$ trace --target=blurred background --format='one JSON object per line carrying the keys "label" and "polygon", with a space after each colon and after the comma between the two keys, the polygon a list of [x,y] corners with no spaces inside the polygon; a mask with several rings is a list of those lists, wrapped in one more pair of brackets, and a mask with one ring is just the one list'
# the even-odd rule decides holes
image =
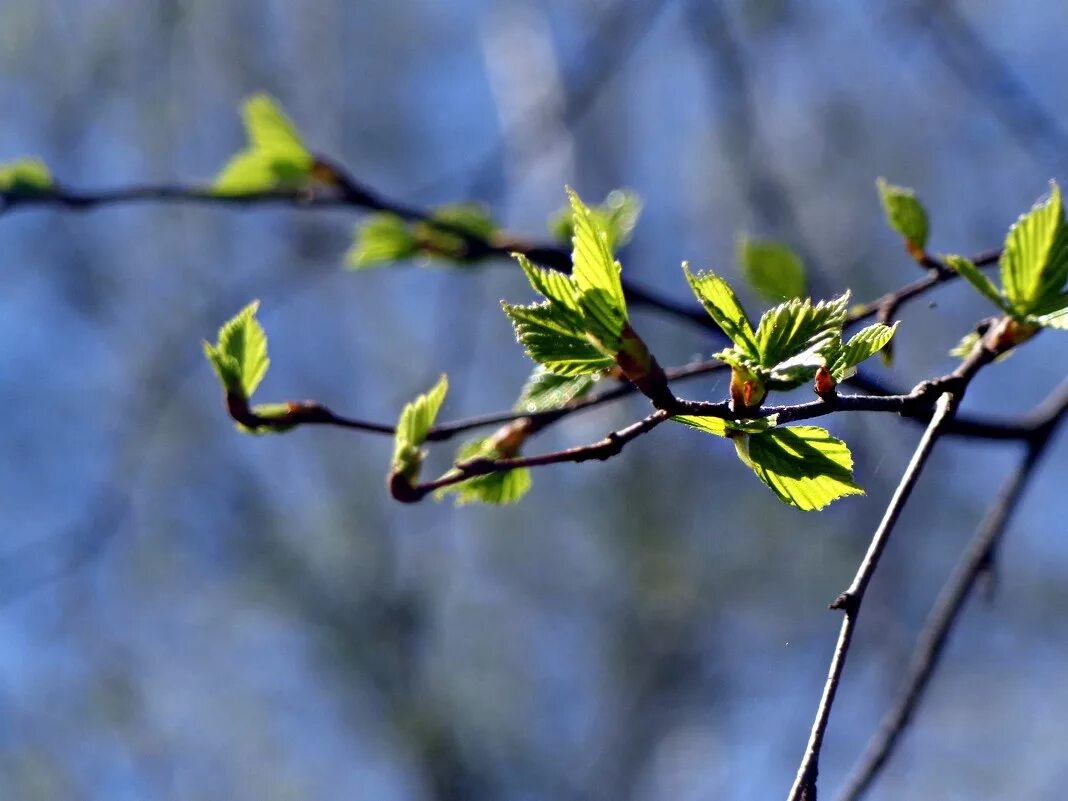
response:
{"label": "blurred background", "polygon": [[[0,453],[0,796],[13,799],[761,799],[785,797],[807,737],[840,619],[825,607],[848,582],[920,430],[891,416],[851,415],[827,421],[852,446],[865,495],[810,515],[778,504],[722,441],[664,426],[610,462],[537,470],[529,496],[516,507],[398,506],[384,491],[391,442],[330,429],[256,438],[235,433],[199,344],[249,299],[260,298],[273,361],[262,399],[315,398],[342,412],[387,422],[443,371],[451,378],[444,419],[508,408],[530,368],[497,304],[531,297],[515,266],[501,261],[469,272],[407,265],[355,274],[342,268],[356,212],[140,205],[83,213],[27,209],[0,216]],[[878,208],[875,177],[914,187],[932,212],[932,250],[970,253],[999,245],[1007,228],[1068,166],[1067,5],[1041,2],[795,3],[772,0],[554,0],[348,1],[0,2],[0,161],[36,154],[69,186],[92,189],[144,181],[207,181],[243,143],[237,106],[255,90],[276,95],[310,144],[392,199],[422,206],[475,198],[514,231],[541,238],[568,182],[592,202],[618,186],[639,191],[646,209],[622,261],[628,277],[684,300],[681,259],[737,277],[733,246],[738,232],[785,241],[805,257],[817,296],[846,289],[867,300],[918,276]],[[1061,799],[1068,777],[1067,441],[1052,447],[1001,548],[995,593],[969,606],[918,717],[870,798]],[[917,489],[870,591],[824,749],[821,792],[830,796],[886,708],[933,596],[1019,452],[1017,445],[945,441]],[[903,387],[952,368],[947,352],[987,309],[977,295],[954,283],[906,309],[894,367],[873,372]],[[977,379],[966,407],[1010,416],[1030,409],[1064,376],[1064,338],[1050,333]],[[572,418],[537,439],[535,452],[590,441],[644,413],[635,399]],[[634,321],[667,365],[710,353],[700,333],[638,310]],[[722,398],[723,380],[688,383],[689,397]],[[449,446],[434,449],[431,468],[448,464]]]}

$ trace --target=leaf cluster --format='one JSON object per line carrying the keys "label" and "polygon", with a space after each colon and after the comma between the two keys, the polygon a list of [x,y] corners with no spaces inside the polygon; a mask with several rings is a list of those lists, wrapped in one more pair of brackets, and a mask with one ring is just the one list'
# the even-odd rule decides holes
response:
{"label": "leaf cluster", "polygon": [[[531,285],[546,300],[529,305],[503,304],[503,309],[511,320],[518,339],[530,357],[556,375],[567,377],[598,374],[616,365],[618,354],[634,342],[634,337],[625,337],[624,332],[629,330],[627,310],[620,276],[621,266],[612,256],[607,232],[593,213],[572,190],[568,189],[572,215],[573,238],[572,273],[568,275],[536,266],[522,254],[513,254]],[[637,357],[648,356],[641,344]]]}
{"label": "leaf cluster", "polygon": [[0,165],[0,192],[9,192],[23,194],[46,194],[54,190],[54,181],[47,166],[42,160],[34,158],[24,158],[9,162]]}
{"label": "leaf cluster", "polygon": [[243,105],[241,113],[248,142],[246,148],[232,157],[215,178],[212,188],[217,195],[243,195],[275,190],[300,188],[310,183],[315,160],[304,144],[295,126],[273,98],[261,93],[248,98]]}
{"label": "leaf cluster", "polygon": [[1028,336],[1041,327],[1068,329],[1068,293],[1065,286],[1068,281],[1068,234],[1061,190],[1056,183],[1052,183],[1049,195],[1039,201],[1011,227],[1007,235],[999,262],[1000,287],[967,258],[954,255],[944,257],[948,266],[957,272],[981,294],[1017,323],[1021,338]]}
{"label": "leaf cluster", "polygon": [[357,227],[354,241],[347,254],[346,261],[349,268],[356,270],[422,257],[430,261],[442,260],[466,264],[479,256],[479,251],[471,246],[489,243],[499,228],[483,207],[476,204],[448,204],[434,209],[426,220],[407,220],[392,212],[377,212],[366,217]]}

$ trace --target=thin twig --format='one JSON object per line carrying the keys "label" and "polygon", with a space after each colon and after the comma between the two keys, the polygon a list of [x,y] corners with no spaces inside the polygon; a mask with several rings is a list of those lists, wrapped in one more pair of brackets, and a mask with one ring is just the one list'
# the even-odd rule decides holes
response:
{"label": "thin twig", "polygon": [[[58,184],[45,191],[0,191],[0,213],[25,208],[55,206],[74,211],[87,211],[103,206],[139,202],[163,202],[213,204],[241,207],[251,205],[282,204],[297,209],[314,209],[346,207],[392,214],[410,222],[418,222],[461,239],[464,246],[463,260],[474,261],[508,256],[517,252],[550,269],[566,272],[572,268],[569,250],[553,244],[535,244],[500,232],[487,239],[476,236],[469,231],[435,218],[432,212],[388,199],[360,182],[332,160],[319,156],[316,161],[322,172],[330,176],[333,185],[232,194],[218,193],[210,187],[172,184],[142,184],[97,191],[80,191]],[[623,278],[624,293],[633,305],[650,308],[700,327],[723,339],[722,333],[708,315],[694,304],[683,304]]]}
{"label": "thin twig", "polygon": [[[257,205],[286,205],[299,210],[349,208],[393,214],[409,222],[418,222],[458,238],[465,244],[463,258],[471,261],[509,256],[517,252],[550,269],[566,272],[572,267],[568,249],[553,244],[529,242],[501,231],[485,240],[435,217],[432,212],[389,199],[359,181],[331,159],[319,155],[317,163],[323,173],[331,177],[334,185],[317,185],[310,188],[279,189],[239,194],[219,194],[209,186],[173,184],[140,184],[95,191],[78,190],[57,183],[47,191],[0,191],[0,214],[20,209],[52,206],[74,211],[87,211],[104,206],[141,202],[194,203],[242,207]],[[723,333],[711,318],[695,304],[678,302],[623,278],[624,293],[632,304],[652,309],[700,328],[719,341],[726,341]],[[876,315],[887,308],[893,311],[906,302],[919,296],[935,286],[956,279],[958,274],[928,256],[923,264],[933,272],[856,310],[846,319],[848,325]],[[980,266],[991,264],[999,257],[1001,251],[988,251],[974,255],[972,261]]]}
{"label": "thin twig", "polygon": [[940,660],[952,628],[961,615],[964,605],[997,547],[1038,463],[1052,441],[1057,428],[1068,411],[1068,381],[1051,397],[1057,405],[1041,412],[1034,424],[1024,457],[1003,486],[953,572],[943,587],[920,633],[906,674],[890,708],[839,792],[838,801],[856,801],[865,793],[884,766],[913,715]]}
{"label": "thin twig", "polygon": [[563,463],[579,463],[592,460],[606,460],[620,453],[626,444],[671,418],[667,411],[657,410],[646,417],[622,429],[611,432],[595,443],[534,456],[493,459],[485,458],[476,458],[456,463],[453,469],[438,479],[420,484],[410,485],[400,476],[394,475],[390,477],[390,491],[394,498],[403,502],[414,502],[439,489],[454,485],[475,477],[513,469],[545,466]]}
{"label": "thin twig", "polygon": [[[925,294],[933,288],[959,278],[959,274],[941,261],[930,255],[924,255],[919,263],[929,271],[925,276],[867,303],[853,309],[847,317],[846,326],[874,317],[886,324],[891,322],[899,309],[908,302]],[[979,267],[986,267],[996,264],[1001,254],[1000,248],[975,254],[970,260]]]}
{"label": "thin twig", "polygon": [[809,740],[793,786],[788,797],[789,801],[816,801],[816,785],[820,752],[844,666],[855,629],[862,600],[895,524],[919,477],[945,422],[949,420],[953,410],[953,395],[947,392],[940,396],[935,414],[925,431],[872,539],[867,552],[849,588],[832,603],[830,607],[844,611],[844,617],[815,720],[812,727]]}
{"label": "thin twig", "polygon": [[[816,418],[839,412],[880,412],[895,413],[907,418],[926,422],[932,415],[939,388],[956,380],[955,372],[919,385],[908,394],[886,395],[836,395],[823,399],[791,405],[767,406],[741,413],[732,409],[727,401],[713,402],[675,398],[670,413],[732,420],[776,417],[776,425]],[[392,425],[344,416],[315,401],[289,402],[285,414],[259,415],[239,395],[227,397],[227,408],[234,421],[249,429],[282,431],[301,425],[326,425],[392,436],[396,430]],[[459,434],[480,428],[526,420],[531,423],[531,431],[538,431],[566,416],[634,394],[638,391],[631,383],[622,383],[613,389],[574,401],[558,408],[535,412],[509,411],[477,416],[444,423],[430,428],[426,440],[435,442],[448,440]],[[1030,436],[1031,428],[1025,421],[1019,421],[961,417],[950,420],[944,433],[982,439],[1017,441]],[[720,362],[703,362],[664,371],[669,380],[676,381],[720,371],[727,367]]]}
{"label": "thin twig", "polygon": [[980,369],[992,362],[1002,350],[1012,346],[1002,335],[1010,322],[1006,320],[977,343],[969,356],[949,375],[934,384],[940,393],[931,419],[902,477],[849,587],[833,601],[830,608],[842,610],[844,617],[808,742],[793,785],[787,801],[816,801],[820,754],[832,707],[840,682],[864,596],[902,510],[920,476],[934,446],[951,421],[970,382]]}

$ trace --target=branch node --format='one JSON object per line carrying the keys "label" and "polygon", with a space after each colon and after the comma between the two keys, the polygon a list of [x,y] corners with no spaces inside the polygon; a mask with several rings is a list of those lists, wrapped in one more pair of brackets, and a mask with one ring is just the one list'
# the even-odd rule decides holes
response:
{"label": "branch node", "polygon": [[844,612],[848,615],[854,614],[858,605],[858,597],[853,592],[846,590],[837,596],[835,600],[829,604],[828,608],[834,610],[839,610]]}

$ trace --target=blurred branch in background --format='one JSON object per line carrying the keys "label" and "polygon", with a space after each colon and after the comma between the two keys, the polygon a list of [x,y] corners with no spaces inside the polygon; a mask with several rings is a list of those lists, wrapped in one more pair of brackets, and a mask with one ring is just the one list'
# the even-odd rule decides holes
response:
{"label": "blurred branch in background", "polygon": [[897,6],[897,12],[911,19],[911,26],[929,43],[932,54],[944,65],[975,99],[977,107],[988,110],[1042,170],[1055,175],[1065,164],[1068,151],[1068,128],[986,38],[983,34],[956,5],[956,0],[941,0],[937,2],[919,2],[906,6]]}
{"label": "blurred branch in background", "polygon": [[[637,3],[626,0],[614,0],[600,15],[582,46],[578,67],[565,71],[558,86],[550,86],[522,109],[502,110],[502,129],[498,145],[474,163],[430,180],[415,191],[417,196],[453,193],[458,186],[464,188],[461,194],[493,204],[501,199],[509,183],[521,181],[537,160],[560,145],[562,135],[570,135],[574,128],[591,109],[598,96],[649,34],[660,15],[674,5],[677,0],[643,0]],[[509,160],[509,151],[521,140],[529,145],[514,152]]]}
{"label": "blurred branch in background", "polygon": [[762,131],[756,92],[751,79],[749,57],[733,30],[726,3],[715,0],[689,0],[686,10],[692,37],[707,65],[705,76],[714,92],[710,106],[719,109],[717,120],[723,142],[722,147],[738,193],[745,198],[748,210],[756,219],[763,235],[777,237],[789,243],[812,269],[818,264],[813,248],[800,222],[792,191],[778,173],[775,163],[775,155]]}

